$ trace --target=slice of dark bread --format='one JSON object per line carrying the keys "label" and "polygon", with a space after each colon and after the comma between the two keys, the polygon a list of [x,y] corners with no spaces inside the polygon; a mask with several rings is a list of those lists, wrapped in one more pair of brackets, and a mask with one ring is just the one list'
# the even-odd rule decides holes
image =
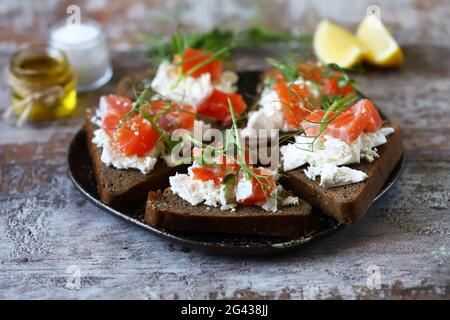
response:
{"label": "slice of dark bread", "polygon": [[369,177],[363,182],[343,186],[326,189],[319,186],[319,178],[314,181],[309,179],[304,173],[306,166],[284,173],[280,179],[280,183],[295,194],[303,198],[313,206],[319,208],[325,213],[333,217],[342,223],[348,224],[359,220],[366,212],[371,205],[375,197],[386,181],[392,171],[403,154],[402,133],[399,123],[393,122],[391,123],[387,122],[383,125],[393,127],[396,131],[387,138],[387,143],[377,147],[380,157],[371,163],[369,163],[363,160],[360,164],[349,165],[349,167],[365,172]]}
{"label": "slice of dark bread", "polygon": [[145,200],[149,191],[169,187],[169,176],[173,175],[178,172],[181,173],[186,172],[187,166],[168,167],[161,158],[149,174],[143,174],[139,171],[134,169],[117,169],[113,167],[105,165],[101,160],[101,154],[102,150],[92,143],[94,132],[98,127],[90,121],[94,110],[88,109],[86,113],[85,127],[87,134],[87,144],[93,167],[99,193],[101,200],[105,203],[117,207],[121,207],[133,202]]}
{"label": "slice of dark bread", "polygon": [[312,232],[316,227],[318,222],[311,212],[311,206],[304,201],[299,199],[299,204],[295,205],[282,207],[281,211],[273,212],[268,212],[257,206],[246,206],[238,205],[235,211],[227,210],[222,210],[202,204],[193,206],[178,196],[173,194],[169,187],[164,192],[158,191],[149,193],[145,213],[144,221],[153,226],[171,230],[187,231],[207,233],[220,233],[254,235],[282,237],[293,237],[306,235]]}

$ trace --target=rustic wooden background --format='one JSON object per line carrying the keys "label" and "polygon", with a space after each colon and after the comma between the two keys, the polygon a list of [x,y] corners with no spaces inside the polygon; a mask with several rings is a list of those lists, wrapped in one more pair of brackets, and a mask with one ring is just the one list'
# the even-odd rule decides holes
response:
{"label": "rustic wooden background", "polygon": [[[267,1],[238,0],[234,1],[112,1],[79,1],[83,13],[98,20],[105,26],[113,53],[115,72],[113,81],[98,92],[81,95],[76,115],[63,121],[17,128],[4,121],[0,121],[0,298],[40,299],[45,298],[133,298],[142,299],[203,298],[348,299],[386,298],[405,299],[428,298],[450,299],[450,212],[449,208],[450,188],[450,105],[450,41],[450,3],[444,0],[410,1]],[[118,79],[128,72],[142,69],[147,66],[141,46],[132,38],[136,32],[151,31],[156,34],[167,34],[178,22],[193,30],[207,29],[215,24],[238,27],[259,23],[273,28],[290,27],[309,33],[322,17],[330,17],[353,28],[372,2],[380,6],[383,20],[392,28],[405,50],[406,64],[398,70],[382,71],[370,70],[358,76],[363,89],[389,117],[401,121],[405,132],[406,169],[396,186],[370,210],[362,221],[322,240],[287,255],[261,258],[213,256],[175,245],[108,215],[92,205],[72,186],[67,173],[66,158],[68,144],[80,126],[85,106],[97,100],[99,93],[113,91]],[[23,43],[45,39],[47,27],[64,18],[65,8],[74,1],[24,1],[0,1],[0,66],[4,72],[11,53]],[[6,79],[3,72],[0,78],[0,111],[10,105]],[[381,288],[367,288],[368,270],[374,266],[380,270]],[[261,60],[242,55],[236,58],[240,66],[258,68]],[[80,289],[68,289],[67,282],[78,269],[81,277]],[[210,18],[206,13],[219,13],[220,20]]]}

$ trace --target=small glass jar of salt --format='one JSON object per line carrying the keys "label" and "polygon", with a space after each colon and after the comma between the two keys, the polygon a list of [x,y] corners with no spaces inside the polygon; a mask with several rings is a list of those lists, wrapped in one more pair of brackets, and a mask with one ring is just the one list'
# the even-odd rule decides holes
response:
{"label": "small glass jar of salt", "polygon": [[88,91],[93,90],[107,83],[112,78],[112,66],[105,36],[100,26],[95,21],[88,21],[78,24],[71,24],[61,23],[50,30],[49,41],[51,45],[65,52],[73,68],[77,75],[77,91]]}

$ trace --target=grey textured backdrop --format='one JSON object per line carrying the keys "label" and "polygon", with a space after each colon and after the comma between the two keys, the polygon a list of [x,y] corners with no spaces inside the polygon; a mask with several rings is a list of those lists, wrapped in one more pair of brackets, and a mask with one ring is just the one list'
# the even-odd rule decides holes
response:
{"label": "grey textured backdrop", "polygon": [[383,20],[391,29],[402,44],[419,43],[431,45],[450,46],[450,2],[446,0],[342,0],[338,1],[322,0],[189,0],[182,1],[168,0],[109,0],[86,0],[82,1],[62,0],[20,0],[12,1],[2,0],[0,4],[0,42],[4,46],[13,46],[24,41],[34,41],[44,36],[47,28],[64,17],[67,6],[71,4],[79,4],[83,16],[94,18],[105,26],[112,45],[122,49],[136,44],[132,39],[135,32],[150,31],[156,34],[165,34],[174,30],[176,24],[180,23],[192,30],[205,30],[216,25],[232,28],[242,28],[256,23],[275,29],[288,28],[303,32],[311,32],[322,17],[331,19],[354,29],[370,5],[378,5]]}

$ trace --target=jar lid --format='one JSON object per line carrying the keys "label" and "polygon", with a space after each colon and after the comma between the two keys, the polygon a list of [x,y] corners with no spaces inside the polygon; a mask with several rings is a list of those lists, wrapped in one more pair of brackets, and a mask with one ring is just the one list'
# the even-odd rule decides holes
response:
{"label": "jar lid", "polygon": [[[53,47],[48,46],[44,44],[32,45],[26,46],[14,53],[10,59],[10,71],[16,76],[42,76],[61,73],[66,71],[68,67],[68,62],[67,57],[63,51]],[[53,65],[52,68],[44,68],[37,66],[27,64],[27,61],[31,61],[35,57],[39,57],[46,56],[59,63]]]}
{"label": "jar lid", "polygon": [[96,22],[92,21],[86,21],[86,22],[70,25],[72,24],[60,23],[53,27],[50,31],[49,38],[49,42],[53,45],[59,48],[68,49],[78,49],[84,47],[90,46],[95,44],[102,39],[103,35],[102,29]]}

